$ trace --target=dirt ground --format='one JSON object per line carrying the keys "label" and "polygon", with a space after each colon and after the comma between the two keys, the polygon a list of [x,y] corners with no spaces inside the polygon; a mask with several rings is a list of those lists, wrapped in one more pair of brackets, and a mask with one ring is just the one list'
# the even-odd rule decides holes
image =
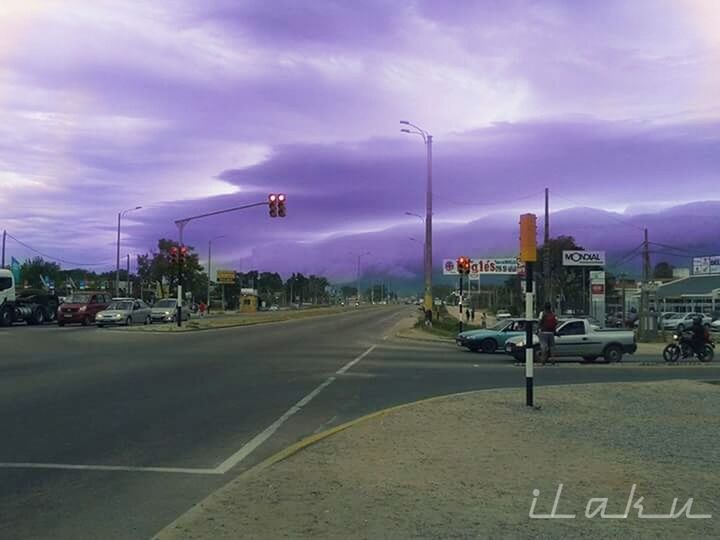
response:
{"label": "dirt ground", "polygon": [[[327,438],[258,473],[240,477],[205,500],[159,534],[160,539],[193,538],[584,538],[720,538],[720,386],[699,382],[679,381],[657,383],[581,385],[537,388],[538,411],[525,407],[522,390],[490,390],[424,402],[367,420]],[[608,498],[606,514],[623,514],[634,484],[633,507],[626,519],[587,518],[585,513],[589,498]],[[638,506],[644,507],[643,514],[668,514],[677,496],[677,511],[692,497],[691,515],[712,514],[712,519],[638,519]],[[536,493],[535,514],[550,514],[560,483],[563,487],[556,514],[576,514],[575,519],[532,519],[529,514]]]}

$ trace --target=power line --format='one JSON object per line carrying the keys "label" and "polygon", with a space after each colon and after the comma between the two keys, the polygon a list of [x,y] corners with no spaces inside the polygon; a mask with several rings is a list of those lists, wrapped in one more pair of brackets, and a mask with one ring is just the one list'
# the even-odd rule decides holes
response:
{"label": "power line", "polygon": [[6,233],[7,237],[8,237],[14,240],[19,244],[32,251],[40,255],[45,258],[66,264],[81,266],[100,266],[108,264],[110,261],[92,263],[71,261],[50,255],[39,250],[20,240],[9,233]]}

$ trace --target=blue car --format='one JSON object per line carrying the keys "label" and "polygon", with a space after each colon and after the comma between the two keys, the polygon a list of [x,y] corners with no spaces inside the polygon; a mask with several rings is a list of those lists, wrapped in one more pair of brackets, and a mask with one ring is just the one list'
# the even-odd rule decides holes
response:
{"label": "blue car", "polygon": [[[508,338],[525,335],[526,329],[526,323],[524,319],[511,318],[500,321],[492,328],[476,330],[472,330],[459,333],[456,338],[456,345],[466,348],[473,352],[477,352],[492,353],[498,350],[504,351],[505,343]],[[533,321],[533,332],[537,332],[537,321]]]}

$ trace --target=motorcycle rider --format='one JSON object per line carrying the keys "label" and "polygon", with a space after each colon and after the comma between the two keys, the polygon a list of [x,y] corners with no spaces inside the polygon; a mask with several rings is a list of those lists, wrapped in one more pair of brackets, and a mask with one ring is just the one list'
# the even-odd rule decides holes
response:
{"label": "motorcycle rider", "polygon": [[704,354],[705,344],[709,342],[708,335],[708,330],[704,325],[701,317],[694,317],[693,324],[690,330],[691,334],[691,342],[696,355],[701,358]]}

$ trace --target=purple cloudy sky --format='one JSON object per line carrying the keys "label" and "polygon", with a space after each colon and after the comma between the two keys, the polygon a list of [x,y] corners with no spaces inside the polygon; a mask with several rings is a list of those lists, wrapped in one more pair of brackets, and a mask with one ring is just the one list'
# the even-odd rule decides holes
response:
{"label": "purple cloudy sky", "polygon": [[[186,229],[186,242],[206,252],[208,238],[223,234],[213,250],[220,266],[242,270],[253,268],[326,273],[339,280],[355,276],[355,260],[348,252],[373,251],[366,264],[377,272],[410,278],[421,274],[420,246],[407,237],[422,238],[421,221],[403,214],[424,207],[424,150],[420,138],[400,134],[398,120],[409,118],[434,134],[436,257],[513,254],[518,213],[542,210],[542,189],[549,186],[561,233],[570,233],[594,247],[621,251],[639,244],[643,225],[657,241],[682,243],[686,219],[712,219],[719,206],[685,206],[675,212],[682,227],[664,226],[669,208],[697,201],[720,200],[720,5],[716,0],[504,0],[343,0],[93,0],[1,0],[0,5],[0,182],[3,213],[0,227],[43,252],[71,261],[113,266],[116,212],[141,204],[144,208],[126,218],[122,252],[140,253],[152,248],[159,236],[176,237],[175,218],[265,199],[270,190],[288,193],[288,218],[271,220],[263,208],[193,223]],[[33,253],[9,240],[7,252],[21,259]],[[711,246],[719,228],[696,226]],[[613,214],[570,209],[587,206]]]}

